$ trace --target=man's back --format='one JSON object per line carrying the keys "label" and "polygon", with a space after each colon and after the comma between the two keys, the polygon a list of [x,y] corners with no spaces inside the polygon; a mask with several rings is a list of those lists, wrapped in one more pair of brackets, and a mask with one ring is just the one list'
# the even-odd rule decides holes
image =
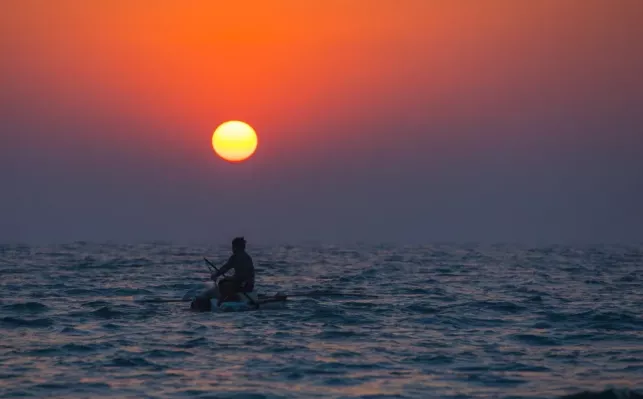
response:
{"label": "man's back", "polygon": [[252,259],[245,251],[235,252],[228,260],[228,265],[235,271],[234,278],[240,281],[244,281],[254,286],[255,275],[255,271]]}

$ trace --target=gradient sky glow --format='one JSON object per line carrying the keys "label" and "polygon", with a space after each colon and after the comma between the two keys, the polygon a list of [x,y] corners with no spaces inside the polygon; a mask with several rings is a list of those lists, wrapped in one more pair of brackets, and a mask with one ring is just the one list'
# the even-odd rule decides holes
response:
{"label": "gradient sky glow", "polygon": [[[393,0],[155,1],[4,0],[0,22],[0,242],[119,241],[159,240],[217,242],[242,233],[252,242],[297,242],[302,240],[398,242],[471,241],[618,242],[643,241],[643,2],[639,0]],[[248,121],[258,132],[260,144],[251,161],[231,165],[215,156],[211,144],[212,131],[225,120]]]}

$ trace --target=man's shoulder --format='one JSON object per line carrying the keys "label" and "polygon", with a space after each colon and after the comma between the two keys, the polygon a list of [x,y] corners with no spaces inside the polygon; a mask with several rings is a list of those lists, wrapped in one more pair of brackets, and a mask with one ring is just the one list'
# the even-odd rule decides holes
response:
{"label": "man's shoulder", "polygon": [[245,260],[250,262],[251,264],[252,262],[253,261],[251,256],[246,252],[244,252],[243,255],[242,255]]}

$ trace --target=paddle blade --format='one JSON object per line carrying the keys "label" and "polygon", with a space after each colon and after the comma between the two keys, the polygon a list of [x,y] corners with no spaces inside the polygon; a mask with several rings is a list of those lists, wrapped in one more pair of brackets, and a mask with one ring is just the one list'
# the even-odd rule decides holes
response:
{"label": "paddle blade", "polygon": [[183,296],[182,300],[187,301],[189,301],[195,298],[198,294],[199,289],[195,288],[190,290]]}

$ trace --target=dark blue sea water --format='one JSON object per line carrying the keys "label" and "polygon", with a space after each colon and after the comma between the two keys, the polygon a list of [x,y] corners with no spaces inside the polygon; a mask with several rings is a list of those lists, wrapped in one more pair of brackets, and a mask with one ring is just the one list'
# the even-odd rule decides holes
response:
{"label": "dark blue sea water", "polygon": [[78,243],[54,246],[0,246],[0,398],[12,397],[263,398],[547,398],[589,391],[643,390],[643,246],[540,247],[463,245],[398,246],[307,246],[249,247],[258,269],[257,289],[261,292],[340,291],[375,295],[379,297],[294,298],[286,309],[215,313],[191,313],[188,303],[138,303],[137,299],[152,297],[178,298],[207,281],[208,273],[201,256],[220,262],[228,256],[227,247],[187,247],[159,243],[144,245],[104,245]]}

